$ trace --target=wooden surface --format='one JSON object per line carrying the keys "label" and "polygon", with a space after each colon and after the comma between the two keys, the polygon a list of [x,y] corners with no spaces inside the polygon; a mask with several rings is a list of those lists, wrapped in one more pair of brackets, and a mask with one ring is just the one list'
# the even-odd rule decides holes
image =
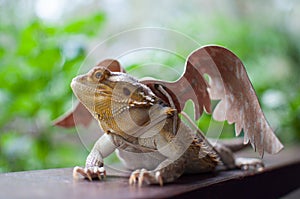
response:
{"label": "wooden surface", "polygon": [[[163,187],[155,186],[148,186],[140,188],[136,186],[128,186],[128,178],[122,177],[114,177],[108,176],[105,181],[98,181],[90,182],[82,179],[76,180],[72,180],[72,169],[70,168],[7,173],[0,174],[0,198],[53,198],[57,199],[64,198],[70,198],[74,199],[81,198],[96,199],[103,198],[167,198],[171,197],[186,198],[193,196],[200,198],[226,198],[224,197],[238,198],[242,197],[251,198],[259,196],[259,198],[277,198],[286,194],[300,187],[300,147],[294,147],[286,149],[279,154],[274,156],[266,155],[264,159],[266,164],[266,170],[260,173],[254,173],[237,170],[198,175],[185,175],[172,184],[168,184]],[[253,156],[252,153],[244,152],[242,156]]]}

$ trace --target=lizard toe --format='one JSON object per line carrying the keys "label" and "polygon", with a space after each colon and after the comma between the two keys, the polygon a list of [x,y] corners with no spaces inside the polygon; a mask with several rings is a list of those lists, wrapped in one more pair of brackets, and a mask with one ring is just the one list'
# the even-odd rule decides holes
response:
{"label": "lizard toe", "polygon": [[159,171],[155,172],[153,171],[149,171],[145,169],[140,169],[142,170],[137,170],[133,172],[132,173],[129,179],[129,184],[131,185],[136,184],[140,187],[144,184],[159,184],[161,187],[163,184],[163,180],[161,175]]}
{"label": "lizard toe", "polygon": [[255,158],[236,158],[235,163],[237,167],[243,170],[248,170],[257,171],[259,172],[264,170],[264,164],[261,159]]}
{"label": "lizard toe", "polygon": [[84,168],[77,166],[73,168],[73,177],[74,179],[78,179],[79,174],[85,178],[86,178],[90,181],[93,181],[93,179],[98,178],[100,180],[102,180],[102,177],[106,178],[106,172],[104,168],[105,167],[92,166],[94,167],[86,167]]}
{"label": "lizard toe", "polygon": [[132,173],[129,178],[129,184],[131,185],[135,184],[138,180],[138,178],[140,174],[140,170],[137,170],[133,172]]}

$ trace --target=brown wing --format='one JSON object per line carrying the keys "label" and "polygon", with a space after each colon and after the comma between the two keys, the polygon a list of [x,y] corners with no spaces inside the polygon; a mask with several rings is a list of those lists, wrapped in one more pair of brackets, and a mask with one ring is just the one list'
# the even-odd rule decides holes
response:
{"label": "brown wing", "polygon": [[76,106],[60,117],[56,119],[53,123],[54,123],[54,125],[63,127],[68,128],[74,127],[75,126],[75,122],[76,120],[76,124],[80,124],[86,126],[88,126],[92,120],[93,118],[89,111],[80,103],[78,102]]}
{"label": "brown wing", "polygon": [[[142,82],[146,84],[159,96],[163,98],[165,97],[155,89],[155,85],[159,84],[163,85],[173,98],[176,107],[180,112],[188,99],[192,99],[195,104],[195,117],[197,120],[203,111],[204,106],[206,111],[210,112],[210,98],[213,99],[220,100],[213,113],[213,117],[217,120],[222,121],[226,120],[230,123],[235,123],[235,129],[237,137],[243,128],[244,132],[244,144],[250,142],[256,151],[263,155],[264,150],[271,154],[279,152],[283,147],[266,120],[260,106],[255,92],[249,79],[245,69],[240,59],[230,51],[225,48],[218,46],[205,46],[193,52],[187,59],[185,72],[181,78],[177,81],[172,83],[153,80],[147,80]],[[205,73],[209,76],[210,83],[208,86],[204,80]],[[207,91],[209,91],[209,98]]]}
{"label": "brown wing", "polygon": [[[65,114],[54,121],[54,125],[63,127],[68,128],[73,127],[75,126],[75,122],[76,120],[76,125],[79,124],[86,126],[88,126],[91,122],[93,118],[93,117],[90,113],[84,106],[82,103],[78,102],[76,106]],[[103,61],[96,65],[100,66],[104,66],[108,68],[110,70],[116,72],[125,72],[118,61],[116,60],[111,59],[107,59]]]}
{"label": "brown wing", "polygon": [[242,129],[244,130],[244,143],[250,142],[255,150],[257,150],[262,156],[264,151],[272,154],[279,152],[283,147],[283,146],[276,136],[266,120],[259,103],[255,92],[244,67],[240,59],[230,51],[222,47],[216,46],[206,46],[192,53],[189,57],[190,62],[196,67],[200,67],[201,74],[208,74],[211,80],[210,87],[210,95],[212,99],[217,99],[221,100],[213,112],[213,117],[217,120],[226,120],[230,123],[235,123],[235,127],[236,135],[239,135]]}

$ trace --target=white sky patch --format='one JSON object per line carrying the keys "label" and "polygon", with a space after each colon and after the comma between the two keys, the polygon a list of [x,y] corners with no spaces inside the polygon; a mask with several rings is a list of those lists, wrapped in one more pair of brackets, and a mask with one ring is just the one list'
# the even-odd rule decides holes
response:
{"label": "white sky patch", "polygon": [[269,90],[265,92],[262,97],[262,102],[267,106],[270,108],[276,108],[286,103],[286,100],[284,95],[281,91],[275,90]]}
{"label": "white sky patch", "polygon": [[46,21],[51,22],[56,22],[60,20],[62,15],[64,11],[65,5],[65,1],[63,0],[38,0],[35,5],[35,12],[37,16]]}

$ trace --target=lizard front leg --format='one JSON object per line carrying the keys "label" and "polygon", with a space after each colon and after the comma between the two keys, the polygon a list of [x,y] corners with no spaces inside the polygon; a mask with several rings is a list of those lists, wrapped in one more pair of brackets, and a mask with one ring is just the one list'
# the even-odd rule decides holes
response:
{"label": "lizard front leg", "polygon": [[[190,148],[190,144],[192,143],[194,138],[189,129],[184,123],[180,123],[177,132],[176,136],[173,135],[173,131],[167,132],[163,129],[157,137],[153,138],[158,150],[160,154],[166,157],[154,170],[149,171],[145,169],[137,170],[132,173],[129,179],[129,184],[134,184],[138,183],[141,187],[143,183],[152,184],[160,184],[161,186],[165,183],[172,182],[176,179],[180,177],[185,171],[187,164],[187,155]],[[172,130],[173,125],[170,125],[170,126]],[[167,137],[170,135],[171,139]]]}
{"label": "lizard front leg", "polygon": [[105,134],[99,138],[92,149],[86,160],[86,164],[84,168],[78,166],[74,167],[73,172],[73,176],[75,179],[78,178],[78,174],[80,174],[91,181],[94,178],[102,179],[102,176],[106,178],[106,172],[103,163],[103,158],[104,158],[111,154],[116,148],[116,147],[112,141],[110,136],[106,134]]}

